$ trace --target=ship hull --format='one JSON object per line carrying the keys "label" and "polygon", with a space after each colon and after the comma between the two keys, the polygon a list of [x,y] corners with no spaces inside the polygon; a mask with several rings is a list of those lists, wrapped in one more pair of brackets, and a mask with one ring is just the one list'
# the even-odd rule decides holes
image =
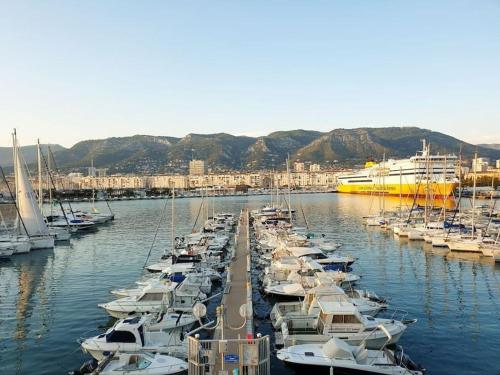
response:
{"label": "ship hull", "polygon": [[337,187],[339,193],[361,194],[367,194],[386,195],[412,197],[417,196],[422,197],[426,196],[426,192],[430,197],[439,198],[444,198],[452,195],[458,183],[447,182],[446,184],[441,182],[433,182],[428,184],[365,184],[360,183],[350,184],[340,184]]}

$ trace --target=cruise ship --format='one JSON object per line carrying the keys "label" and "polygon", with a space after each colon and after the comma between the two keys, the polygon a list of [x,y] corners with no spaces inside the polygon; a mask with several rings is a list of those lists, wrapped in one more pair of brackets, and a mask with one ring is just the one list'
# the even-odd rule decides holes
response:
{"label": "cruise ship", "polygon": [[341,174],[337,177],[337,188],[340,193],[399,195],[410,197],[419,196],[427,196],[433,198],[442,198],[450,196],[458,184],[458,180],[455,170],[458,158],[454,155],[431,155],[429,146],[423,140],[423,149],[414,156],[407,159],[396,160],[390,159],[379,163],[367,162],[364,169],[356,172]]}

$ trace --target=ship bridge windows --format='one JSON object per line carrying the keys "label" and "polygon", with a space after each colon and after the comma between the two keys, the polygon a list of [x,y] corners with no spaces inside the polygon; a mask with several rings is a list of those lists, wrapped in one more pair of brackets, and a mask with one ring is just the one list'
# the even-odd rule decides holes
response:
{"label": "ship bridge windows", "polygon": [[106,342],[131,343],[135,343],[136,341],[135,336],[132,332],[126,331],[113,330],[113,331],[107,334],[106,337]]}

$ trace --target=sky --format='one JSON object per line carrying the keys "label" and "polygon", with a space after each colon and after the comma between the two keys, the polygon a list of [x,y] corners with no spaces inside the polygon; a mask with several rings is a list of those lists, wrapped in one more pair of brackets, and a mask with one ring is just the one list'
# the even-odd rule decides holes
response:
{"label": "sky", "polygon": [[42,1],[0,0],[0,146],[10,146],[12,128],[16,128],[21,144],[33,144],[38,137],[42,143],[58,143],[68,147],[81,140],[140,134],[183,136],[189,133],[223,132],[256,136],[279,130],[304,129],[327,131],[337,128],[396,126],[416,126],[446,133],[472,143],[500,143],[500,0],[365,1],[273,0],[205,0],[118,1],[106,0]]}

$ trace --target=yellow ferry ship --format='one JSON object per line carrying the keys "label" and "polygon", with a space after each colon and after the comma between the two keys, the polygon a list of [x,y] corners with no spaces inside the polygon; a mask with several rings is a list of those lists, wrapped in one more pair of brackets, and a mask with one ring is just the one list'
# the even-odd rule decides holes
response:
{"label": "yellow ferry ship", "polygon": [[423,140],[423,149],[414,156],[408,159],[395,160],[391,159],[380,163],[367,162],[364,169],[354,173],[341,174],[337,178],[337,188],[340,193],[378,194],[391,195],[399,195],[411,197],[418,196],[427,196],[431,198],[448,197],[453,193],[458,183],[458,179],[455,170],[457,159],[456,155],[430,155],[429,147]]}

